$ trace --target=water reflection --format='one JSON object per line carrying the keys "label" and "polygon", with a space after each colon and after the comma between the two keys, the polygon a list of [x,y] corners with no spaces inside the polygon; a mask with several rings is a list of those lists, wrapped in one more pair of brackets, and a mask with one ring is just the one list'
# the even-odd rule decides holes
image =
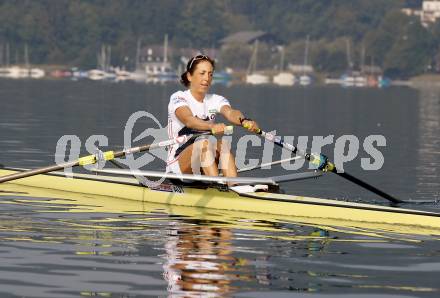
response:
{"label": "water reflection", "polygon": [[418,194],[422,197],[433,199],[440,199],[440,185],[439,181],[440,173],[438,166],[440,162],[440,153],[438,148],[440,147],[440,141],[439,137],[440,133],[440,89],[436,88],[424,88],[419,91],[420,93],[418,102],[419,104],[419,108],[418,115],[420,119],[418,126],[418,140],[415,140],[415,146],[417,146],[417,158],[418,160],[416,169],[417,175],[417,184]]}
{"label": "water reflection", "polygon": [[[403,241],[359,229],[346,230],[310,224],[252,218],[241,218],[236,214],[223,214],[214,211],[161,206],[123,200],[75,195],[54,199],[24,197],[26,189],[8,193],[4,187],[0,203],[0,281],[2,285],[0,292],[18,296],[37,297],[116,296],[225,297],[265,291],[269,293],[316,292],[326,291],[359,293],[363,290],[389,290],[399,293],[419,291],[437,292],[437,288],[428,278],[418,285],[413,280],[411,272],[422,274],[436,274],[438,270],[436,261],[427,267],[429,258],[437,257],[434,246],[430,248],[429,242]],[[401,271],[400,280],[389,280],[383,275]],[[416,260],[405,256],[418,256]]]}
{"label": "water reflection", "polygon": [[238,265],[246,264],[248,261],[244,259],[239,259],[232,256],[234,249],[231,245],[232,237],[232,233],[230,229],[218,227],[211,227],[199,222],[194,224],[188,223],[183,224],[176,222],[176,226],[172,229],[166,239],[165,248],[167,253],[161,257],[165,258],[164,271],[164,277],[168,284],[168,291],[171,296],[176,297],[197,297],[208,294],[219,296],[224,296],[233,292],[231,282],[235,279],[230,270]]}
{"label": "water reflection", "polygon": [[[261,240],[262,235],[258,233],[249,235],[249,231],[239,231],[222,226],[215,222],[209,221],[184,219],[172,222],[165,238],[165,254],[161,255],[164,260],[164,278],[168,284],[168,293],[170,297],[228,297],[237,292],[257,287],[265,288],[275,286],[280,282],[286,287],[295,288],[295,281],[281,276],[277,273],[279,264],[278,258],[290,258],[297,250],[304,257],[315,257],[325,250],[333,238],[328,231],[317,228],[310,230],[308,229],[303,241],[290,241],[279,243],[268,249],[257,245],[243,246],[243,243],[237,246],[237,242],[253,242]],[[273,228],[280,228],[279,232],[284,231],[279,223],[271,223]],[[303,291],[312,291],[313,287],[306,287]],[[296,235],[300,230],[293,232],[289,232]],[[297,235],[299,240],[301,235]]]}
{"label": "water reflection", "polygon": [[[315,229],[301,228],[294,230],[279,223],[255,222],[257,229],[253,231],[246,228],[252,226],[249,221],[242,229],[228,227],[228,222],[198,219],[160,213],[128,213],[124,214],[96,212],[100,206],[83,206],[66,201],[62,205],[59,200],[22,197],[19,192],[13,196],[3,196],[0,217],[0,257],[2,264],[0,280],[9,284],[0,291],[20,296],[37,297],[64,297],[98,295],[167,295],[171,297],[230,296],[237,292],[258,287],[270,288],[274,283],[273,277],[279,275],[273,271],[281,269],[270,259],[288,257],[294,250],[307,251],[309,255],[321,250],[330,238],[326,232],[317,233]],[[289,241],[277,240],[287,236]],[[265,232],[261,227],[267,227],[269,232]],[[163,251],[158,256],[156,251]],[[297,238],[295,242],[289,240]]]}

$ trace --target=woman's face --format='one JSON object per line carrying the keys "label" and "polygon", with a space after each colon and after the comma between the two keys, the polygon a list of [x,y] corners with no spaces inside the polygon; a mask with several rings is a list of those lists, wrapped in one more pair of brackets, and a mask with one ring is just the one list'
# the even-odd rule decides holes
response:
{"label": "woman's face", "polygon": [[188,79],[190,82],[190,89],[195,92],[200,93],[207,93],[211,85],[213,77],[213,68],[212,64],[208,61],[204,60],[197,64],[193,74],[188,73]]}

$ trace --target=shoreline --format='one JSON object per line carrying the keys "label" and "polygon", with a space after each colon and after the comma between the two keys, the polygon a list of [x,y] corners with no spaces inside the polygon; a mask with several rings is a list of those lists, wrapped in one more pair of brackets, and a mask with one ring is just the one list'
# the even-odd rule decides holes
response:
{"label": "shoreline", "polygon": [[[440,74],[424,74],[412,77],[406,79],[397,79],[391,80],[390,85],[393,86],[402,86],[418,88],[440,87]],[[77,67],[70,65],[45,64],[39,65],[34,64],[27,67],[32,68],[39,68],[45,71],[47,78],[59,79],[60,77],[48,75],[51,73],[58,71],[64,71],[73,72],[71,71]],[[330,83],[325,83],[326,79],[333,77],[323,73],[316,72],[311,74],[313,81],[312,85],[320,85],[318,86],[333,85]],[[231,75],[231,83],[238,84],[246,84],[245,82],[246,72],[242,70],[238,70],[229,74]],[[270,70],[263,70],[258,72],[258,73],[272,77],[280,71]],[[10,67],[16,66],[17,67],[24,67],[24,65],[10,65]],[[335,76],[335,80],[337,81],[339,77]],[[298,73],[293,75],[298,76]],[[90,70],[83,70],[86,72]]]}

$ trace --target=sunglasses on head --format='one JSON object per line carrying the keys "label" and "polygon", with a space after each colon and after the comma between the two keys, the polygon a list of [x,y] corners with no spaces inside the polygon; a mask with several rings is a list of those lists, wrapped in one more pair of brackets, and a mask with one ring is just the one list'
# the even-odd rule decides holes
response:
{"label": "sunglasses on head", "polygon": [[194,62],[198,60],[208,60],[208,61],[210,60],[208,56],[204,55],[198,55],[192,58],[190,63],[188,67],[188,70],[190,70],[193,65]]}

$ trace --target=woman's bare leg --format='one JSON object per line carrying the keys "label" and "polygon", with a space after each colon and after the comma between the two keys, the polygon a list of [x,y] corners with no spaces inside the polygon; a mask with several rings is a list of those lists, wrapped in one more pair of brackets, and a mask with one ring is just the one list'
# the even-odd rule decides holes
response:
{"label": "woman's bare leg", "polygon": [[219,157],[219,167],[222,171],[222,172],[225,177],[237,177],[237,170],[234,157],[230,150],[230,142],[226,141],[218,141],[217,146],[217,150]]}
{"label": "woman's bare leg", "polygon": [[179,165],[182,173],[191,174],[199,174],[199,169],[201,168],[204,174],[208,176],[218,176],[218,167],[216,161],[216,149],[215,145],[210,140],[204,139],[195,142],[183,150],[179,155]]}
{"label": "woman's bare leg", "polygon": [[182,173],[191,174],[198,174],[200,173],[199,169],[201,168],[204,174],[208,176],[218,176],[220,168],[225,177],[237,177],[237,171],[234,157],[230,150],[230,143],[226,141],[218,141],[216,145],[212,140],[205,139],[197,141],[183,150],[179,156],[179,165]]}

